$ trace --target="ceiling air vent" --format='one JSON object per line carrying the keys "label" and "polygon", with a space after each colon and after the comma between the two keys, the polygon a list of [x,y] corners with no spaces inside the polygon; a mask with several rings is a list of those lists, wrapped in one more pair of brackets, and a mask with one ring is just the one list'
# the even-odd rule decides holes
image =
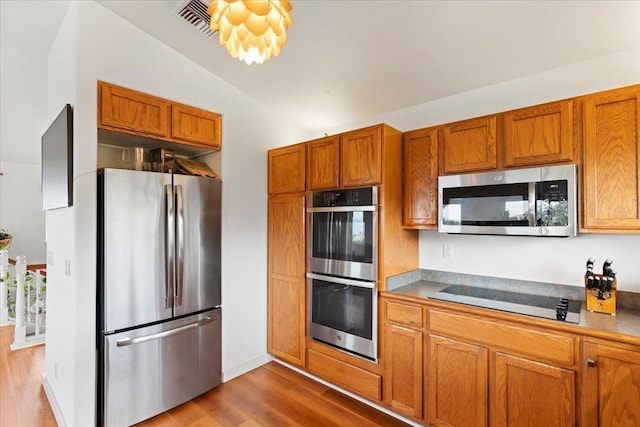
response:
{"label": "ceiling air vent", "polygon": [[213,38],[218,31],[209,29],[210,17],[206,12],[211,0],[183,0],[176,7],[177,14],[195,27],[203,34],[209,38]]}

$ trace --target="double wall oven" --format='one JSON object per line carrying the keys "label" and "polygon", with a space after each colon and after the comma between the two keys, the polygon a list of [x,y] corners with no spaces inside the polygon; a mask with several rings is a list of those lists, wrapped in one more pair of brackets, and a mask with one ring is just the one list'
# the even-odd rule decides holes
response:
{"label": "double wall oven", "polygon": [[377,249],[378,211],[377,187],[311,192],[308,205],[309,242],[308,279],[309,293],[309,334],[314,339],[371,360],[377,361]]}

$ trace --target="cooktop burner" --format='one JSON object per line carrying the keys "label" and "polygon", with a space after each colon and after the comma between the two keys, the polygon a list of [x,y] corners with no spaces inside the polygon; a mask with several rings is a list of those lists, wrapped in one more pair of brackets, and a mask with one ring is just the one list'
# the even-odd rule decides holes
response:
{"label": "cooktop burner", "polygon": [[460,285],[452,285],[430,296],[433,299],[446,301],[502,311],[549,319],[564,321],[578,324],[580,317],[581,302],[562,298],[524,294],[513,292]]}

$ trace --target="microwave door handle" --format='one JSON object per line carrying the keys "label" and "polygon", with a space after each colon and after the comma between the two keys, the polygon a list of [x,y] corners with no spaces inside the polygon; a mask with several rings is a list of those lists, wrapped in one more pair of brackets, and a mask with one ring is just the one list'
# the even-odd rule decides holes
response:
{"label": "microwave door handle", "polygon": [[536,193],[536,182],[528,182],[528,210],[529,214],[528,217],[529,227],[536,227],[536,210],[537,206]]}

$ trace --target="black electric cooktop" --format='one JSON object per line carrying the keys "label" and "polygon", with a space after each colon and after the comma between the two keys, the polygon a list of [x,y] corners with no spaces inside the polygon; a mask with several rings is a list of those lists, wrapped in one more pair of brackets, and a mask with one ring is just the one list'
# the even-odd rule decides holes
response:
{"label": "black electric cooktop", "polygon": [[581,301],[571,300],[555,297],[524,294],[506,291],[459,285],[453,285],[433,294],[429,298],[502,311],[537,317],[568,322],[578,324],[580,317]]}

